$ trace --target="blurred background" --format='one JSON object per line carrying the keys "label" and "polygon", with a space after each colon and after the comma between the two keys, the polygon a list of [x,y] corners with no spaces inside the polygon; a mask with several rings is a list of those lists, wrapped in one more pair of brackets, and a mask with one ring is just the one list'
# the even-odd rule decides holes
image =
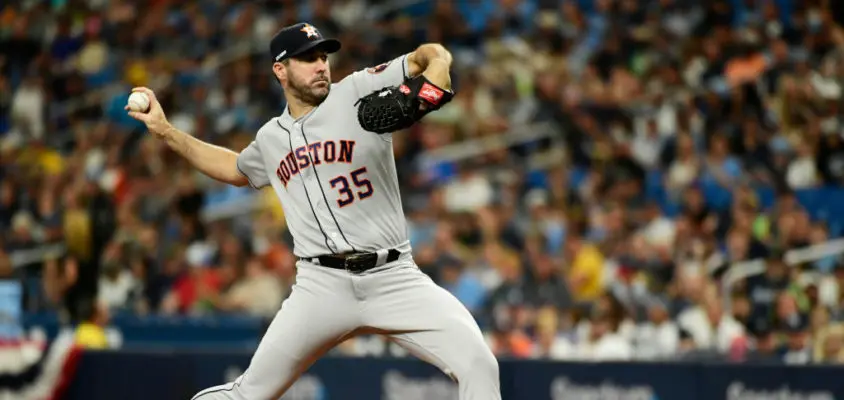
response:
{"label": "blurred background", "polygon": [[[125,114],[123,107],[133,85],[153,87],[173,124],[203,140],[241,150],[266,120],[281,113],[285,104],[266,55],[269,38],[283,26],[304,20],[343,42],[343,50],[330,58],[334,80],[414,50],[422,42],[441,42],[453,52],[455,101],[394,138],[395,155],[416,263],[471,310],[500,359],[544,359],[568,361],[703,360],[804,364],[844,362],[844,241],[844,113],[844,2],[833,0],[361,0],[191,1],[17,0],[0,5],[0,286],[2,333],[11,336],[72,330],[79,345],[92,349],[209,348],[251,352],[292,285],[295,273],[291,238],[273,191],[228,187],[203,177]],[[399,348],[378,337],[361,337],[345,343],[331,354],[356,357],[407,357]]]}

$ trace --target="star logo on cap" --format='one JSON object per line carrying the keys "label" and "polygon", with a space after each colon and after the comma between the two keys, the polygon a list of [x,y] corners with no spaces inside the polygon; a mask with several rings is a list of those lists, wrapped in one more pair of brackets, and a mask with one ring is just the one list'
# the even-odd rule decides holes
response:
{"label": "star logo on cap", "polygon": [[314,37],[318,37],[319,35],[316,28],[308,24],[304,24],[306,25],[299,31],[305,32],[306,33],[308,38]]}

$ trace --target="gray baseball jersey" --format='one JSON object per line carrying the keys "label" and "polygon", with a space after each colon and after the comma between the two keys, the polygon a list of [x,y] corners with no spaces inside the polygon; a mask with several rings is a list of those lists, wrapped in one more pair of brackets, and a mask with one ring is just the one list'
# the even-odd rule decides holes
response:
{"label": "gray baseball jersey", "polygon": [[[434,365],[457,381],[460,400],[501,400],[498,365],[473,317],[458,299],[432,281],[412,260],[400,196],[390,135],[363,131],[357,120],[355,102],[364,95],[402,82],[408,69],[405,55],[387,64],[356,72],[335,85],[321,105],[300,119],[293,119],[287,110],[261,127],[254,141],[237,157],[238,167],[254,187],[272,186],[280,200],[294,241],[294,254],[305,259],[297,261],[296,283],[262,339],[246,371],[233,382],[199,391],[193,400],[231,400],[276,399],[290,389],[292,397],[298,395],[291,386],[301,373],[326,351],[350,337],[372,331],[384,334],[416,356]],[[402,254],[399,259],[362,274],[321,267],[310,258],[326,254],[350,251],[379,252],[390,248],[397,248]],[[407,398],[407,393],[386,393],[384,397]]]}
{"label": "gray baseball jersey", "polygon": [[280,199],[287,223],[294,240],[294,255],[308,257],[353,251],[373,252],[382,249],[409,247],[406,224],[402,208],[390,133],[381,135],[366,131],[359,125],[355,103],[359,98],[383,87],[401,84],[407,73],[407,60],[405,55],[379,66],[358,71],[334,84],[323,103],[299,119],[294,119],[286,108],[281,116],[273,118],[258,131],[255,139],[238,157],[237,166],[255,189],[271,185]]}

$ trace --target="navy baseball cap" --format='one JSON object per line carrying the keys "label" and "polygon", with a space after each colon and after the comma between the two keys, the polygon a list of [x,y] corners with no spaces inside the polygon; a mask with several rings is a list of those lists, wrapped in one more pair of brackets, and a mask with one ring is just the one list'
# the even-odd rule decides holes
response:
{"label": "navy baseball cap", "polygon": [[328,53],[333,53],[337,51],[341,48],[341,44],[338,40],[331,38],[324,38],[317,28],[307,23],[298,23],[282,29],[274,36],[270,43],[270,55],[274,63],[279,62],[304,53],[315,48],[319,47]]}

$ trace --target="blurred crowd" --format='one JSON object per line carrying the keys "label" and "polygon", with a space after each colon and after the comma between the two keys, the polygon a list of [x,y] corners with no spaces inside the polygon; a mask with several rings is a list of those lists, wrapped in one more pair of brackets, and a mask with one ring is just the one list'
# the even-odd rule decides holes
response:
{"label": "blurred crowd", "polygon": [[[393,139],[416,263],[473,311],[497,356],[584,360],[702,358],[798,363],[844,363],[844,260],[832,253],[800,263],[786,256],[791,251],[835,239],[844,229],[833,206],[826,215],[800,201],[803,192],[822,189],[836,194],[844,180],[844,125],[841,106],[844,72],[844,3],[833,0],[450,0],[411,2],[367,0],[185,1],[23,1],[0,5],[0,274],[25,282],[25,312],[56,310],[87,326],[106,325],[110,313],[209,315],[240,312],[271,319],[293,284],[295,259],[281,209],[271,192],[224,186],[200,175],[123,113],[130,87],[143,84],[156,90],[171,123],[203,140],[241,150],[267,118],[280,114],[285,102],[264,55],[268,40],[278,28],[304,19],[343,42],[343,50],[331,57],[333,80],[398,56],[425,42],[441,42],[453,52],[456,100]],[[403,354],[378,336],[345,342],[336,352],[358,355]],[[533,133],[546,132],[508,147],[479,145]],[[734,274],[753,259],[761,266],[754,274]],[[454,159],[460,147],[482,153]]]}

